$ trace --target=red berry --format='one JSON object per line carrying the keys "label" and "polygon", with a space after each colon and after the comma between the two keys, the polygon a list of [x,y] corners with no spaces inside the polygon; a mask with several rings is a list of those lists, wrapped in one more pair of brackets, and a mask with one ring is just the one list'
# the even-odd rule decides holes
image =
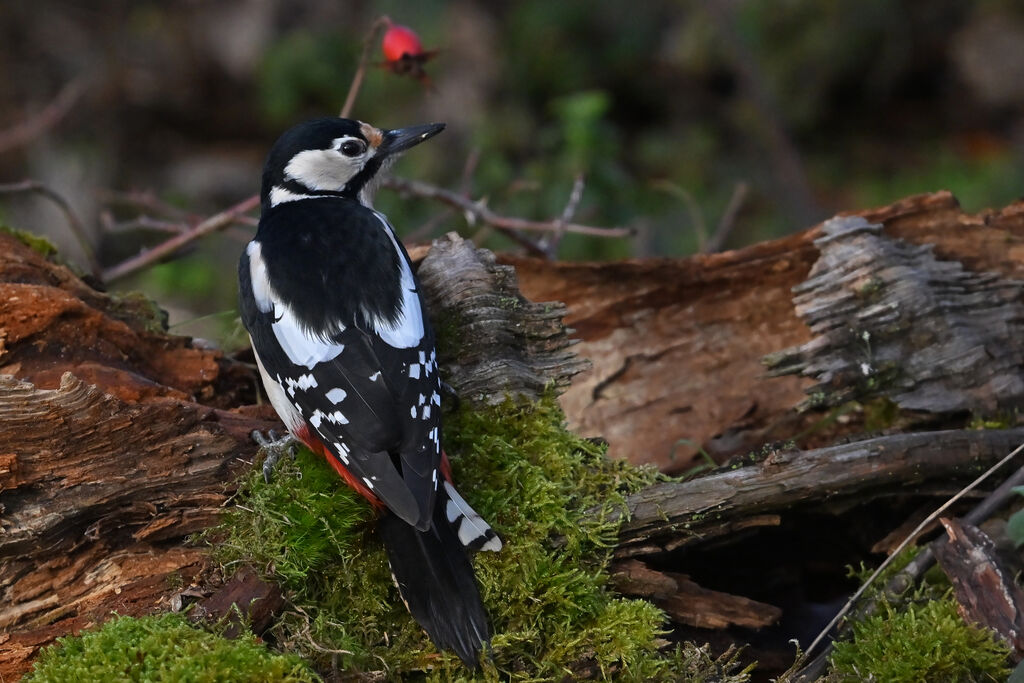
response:
{"label": "red berry", "polygon": [[382,47],[385,58],[388,62],[396,62],[400,60],[406,55],[413,57],[420,55],[423,51],[421,42],[416,33],[409,28],[401,25],[393,24],[388,29],[384,35],[382,42]]}

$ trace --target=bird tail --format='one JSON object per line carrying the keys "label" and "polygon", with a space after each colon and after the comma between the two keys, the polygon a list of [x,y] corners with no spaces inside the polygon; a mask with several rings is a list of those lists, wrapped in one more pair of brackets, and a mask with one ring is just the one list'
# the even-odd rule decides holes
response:
{"label": "bird tail", "polygon": [[[455,492],[456,502],[449,493],[455,490],[446,482],[445,490],[439,492],[430,528],[422,532],[389,512],[385,512],[378,522],[377,529],[387,552],[394,580],[409,611],[439,649],[449,649],[455,652],[469,668],[477,669],[480,651],[490,642],[490,629],[472,566],[464,546],[472,545],[459,538],[470,534],[461,530],[470,513],[479,521],[490,535],[474,545],[478,548],[499,549],[501,542],[487,524]],[[472,522],[472,529],[477,530],[477,523]]]}

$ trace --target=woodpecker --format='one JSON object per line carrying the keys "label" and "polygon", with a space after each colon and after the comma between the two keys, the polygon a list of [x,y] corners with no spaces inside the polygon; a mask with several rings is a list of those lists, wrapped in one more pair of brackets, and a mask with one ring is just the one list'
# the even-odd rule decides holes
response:
{"label": "woodpecker", "polygon": [[490,638],[490,628],[467,552],[474,550],[500,551],[502,541],[454,488],[448,460],[441,447],[441,390],[434,336],[409,256],[386,217],[372,207],[373,192],[383,173],[402,152],[444,130],[440,123],[385,130],[344,118],[321,118],[302,123],[285,132],[272,147],[263,169],[260,224],[238,263],[240,308],[267,395],[290,433],[329,462],[343,480],[379,511],[376,529],[385,546],[395,583],[409,611],[440,649],[451,649],[472,669]]}

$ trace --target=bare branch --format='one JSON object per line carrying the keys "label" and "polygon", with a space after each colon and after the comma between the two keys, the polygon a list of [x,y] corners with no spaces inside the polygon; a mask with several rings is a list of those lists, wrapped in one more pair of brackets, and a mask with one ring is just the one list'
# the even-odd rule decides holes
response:
{"label": "bare branch", "polygon": [[186,245],[204,236],[222,229],[243,219],[245,214],[259,206],[260,200],[259,195],[253,195],[231,207],[198,223],[184,232],[169,239],[162,243],[104,271],[102,279],[106,282],[111,282],[124,277],[158,261],[176,252]]}
{"label": "bare branch", "polygon": [[514,239],[521,242],[513,232],[518,231],[556,232],[561,229],[566,232],[608,238],[630,237],[636,233],[632,228],[615,227],[609,228],[567,223],[560,226],[557,221],[536,221],[499,215],[494,212],[481,200],[473,200],[446,189],[418,181],[394,177],[383,180],[383,185],[397,191],[418,197],[436,200],[461,210],[469,223],[480,222],[493,226]]}
{"label": "bare branch", "polygon": [[350,114],[361,86],[370,57],[371,50],[381,29],[390,25],[391,21],[387,15],[381,15],[375,20],[365,37],[361,57],[344,103],[339,115],[342,118],[348,118]]}
{"label": "bare branch", "polygon": [[573,220],[582,197],[584,186],[584,177],[582,173],[576,175],[569,198],[560,217],[553,222],[556,228],[554,233],[540,240],[540,244],[549,260],[553,260],[556,256],[558,247],[565,233],[565,225]]}
{"label": "bare branch", "polygon": [[79,77],[66,84],[51,101],[39,112],[26,120],[0,132],[0,154],[13,148],[24,146],[61,121],[85,92],[88,78]]}
{"label": "bare branch", "polygon": [[53,189],[36,180],[27,179],[20,182],[0,185],[0,194],[38,194],[45,197],[57,205],[64,215],[73,236],[79,245],[87,261],[89,268],[93,275],[100,277],[100,267],[90,240],[81,222],[66,199]]}

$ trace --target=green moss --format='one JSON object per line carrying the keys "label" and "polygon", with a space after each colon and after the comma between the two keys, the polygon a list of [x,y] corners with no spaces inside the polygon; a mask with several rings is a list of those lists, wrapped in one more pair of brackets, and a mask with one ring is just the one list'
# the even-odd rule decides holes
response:
{"label": "green moss", "polygon": [[162,333],[168,331],[168,314],[154,301],[141,292],[135,291],[120,293],[114,293],[110,295],[111,306],[109,311],[112,316],[138,330],[155,333]]}
{"label": "green moss", "polygon": [[[484,601],[494,627],[492,659],[480,674],[486,680],[554,680],[583,675],[616,675],[641,680],[678,679],[679,672],[690,671],[692,680],[746,680],[745,670],[723,678],[738,667],[731,659],[712,660],[705,650],[689,646],[663,653],[658,647],[665,616],[649,602],[620,598],[608,586],[608,564],[619,524],[611,516],[623,510],[625,495],[657,480],[657,472],[606,459],[603,447],[568,432],[553,394],[533,405],[506,401],[493,409],[463,409],[446,420],[446,444],[460,491],[503,537],[506,547],[499,553],[479,553],[474,559]],[[406,612],[393,585],[383,551],[370,532],[371,512],[320,459],[305,451],[281,467],[268,486],[256,471],[242,484],[237,507],[230,511],[215,551],[224,563],[249,562],[283,584],[296,608],[283,617],[274,634],[282,646],[302,653],[326,671],[334,662],[343,670],[379,671],[392,678],[417,670],[436,680],[460,679],[468,672],[451,653],[437,654],[427,637]]]}
{"label": "green moss", "polygon": [[302,683],[320,680],[297,656],[273,654],[251,636],[232,640],[192,627],[182,615],[167,614],[141,618],[115,617],[96,630],[83,631],[79,636],[64,637],[42,651],[30,673],[22,679],[27,683],[63,683],[74,681],[83,683],[122,680],[145,682],[217,681]]}
{"label": "green moss", "polygon": [[965,623],[957,611],[957,604],[948,593],[941,599],[908,604],[901,611],[884,602],[879,613],[852,625],[853,640],[836,643],[830,661],[834,671],[829,680],[846,681],[876,680],[891,683],[916,683],[922,681],[1004,681],[1009,673],[1007,662],[1009,648],[995,638],[990,631]]}
{"label": "green moss", "polygon": [[0,232],[8,234],[12,236],[44,257],[50,259],[58,254],[58,248],[51,241],[44,237],[29,232],[6,226],[0,224]]}

